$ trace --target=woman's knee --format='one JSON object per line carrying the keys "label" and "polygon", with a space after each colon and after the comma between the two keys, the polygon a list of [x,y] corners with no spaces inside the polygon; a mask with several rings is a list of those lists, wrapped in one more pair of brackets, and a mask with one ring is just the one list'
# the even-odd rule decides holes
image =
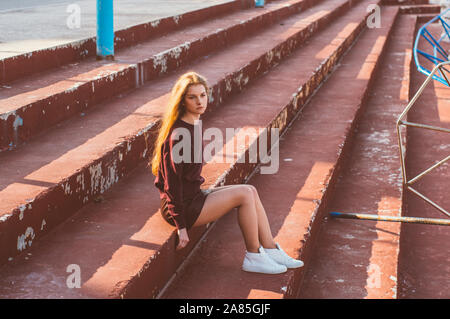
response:
{"label": "woman's knee", "polygon": [[248,196],[249,201],[250,199],[254,201],[258,199],[258,193],[256,187],[252,185],[246,184],[242,184],[246,189],[247,192],[251,194],[251,197],[249,194]]}
{"label": "woman's knee", "polygon": [[251,185],[250,185],[243,184],[239,186],[238,192],[238,196],[240,197],[242,204],[243,204],[254,201],[254,192],[252,189]]}
{"label": "woman's knee", "polygon": [[248,185],[252,192],[255,199],[258,197],[258,193],[256,187],[252,185]]}

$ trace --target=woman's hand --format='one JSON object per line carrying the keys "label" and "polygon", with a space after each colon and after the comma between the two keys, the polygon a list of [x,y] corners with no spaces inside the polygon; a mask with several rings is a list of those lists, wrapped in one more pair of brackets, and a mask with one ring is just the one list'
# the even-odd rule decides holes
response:
{"label": "woman's hand", "polygon": [[189,239],[187,231],[187,229],[185,228],[181,229],[179,229],[178,232],[179,241],[178,245],[176,249],[179,250],[187,246]]}

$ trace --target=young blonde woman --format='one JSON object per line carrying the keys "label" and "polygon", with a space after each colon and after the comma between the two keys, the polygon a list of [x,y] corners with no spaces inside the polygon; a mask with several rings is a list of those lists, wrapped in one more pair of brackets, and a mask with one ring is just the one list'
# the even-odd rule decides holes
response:
{"label": "young blonde woman", "polygon": [[[216,220],[234,208],[238,208],[238,222],[243,235],[247,251],[242,266],[243,271],[275,274],[284,272],[289,268],[297,268],[303,266],[303,262],[289,257],[274,240],[266,214],[255,187],[246,184],[217,187],[211,190],[201,190],[200,186],[204,181],[201,172],[203,164],[203,145],[202,140],[196,142],[202,146],[194,148],[195,140],[189,143],[191,160],[181,161],[176,156],[189,154],[189,150],[179,147],[185,136],[177,133],[184,131],[189,133],[191,137],[201,138],[201,134],[195,134],[194,130],[199,128],[196,122],[206,110],[208,98],[208,86],[205,78],[194,72],[189,72],[180,76],[172,89],[167,111],[162,120],[155,146],[153,157],[151,162],[152,172],[155,176],[155,186],[159,189],[161,202],[161,214],[166,221],[177,228],[179,239],[177,249],[183,249],[189,242],[188,230],[192,227],[204,225]],[[194,161],[195,155],[197,159],[200,151],[200,160]]]}

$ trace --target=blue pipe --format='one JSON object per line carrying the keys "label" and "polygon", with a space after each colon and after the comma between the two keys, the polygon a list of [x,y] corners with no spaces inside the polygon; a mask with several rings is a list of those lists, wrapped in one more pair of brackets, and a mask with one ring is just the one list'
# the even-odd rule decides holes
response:
{"label": "blue pipe", "polygon": [[113,12],[113,0],[97,0],[97,51],[97,59],[114,59],[114,35]]}
{"label": "blue pipe", "polygon": [[255,7],[264,7],[265,1],[263,0],[255,0]]}

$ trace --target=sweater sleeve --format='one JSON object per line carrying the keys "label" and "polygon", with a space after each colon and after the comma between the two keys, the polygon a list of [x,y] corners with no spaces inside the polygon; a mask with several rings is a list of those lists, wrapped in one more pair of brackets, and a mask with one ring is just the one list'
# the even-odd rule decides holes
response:
{"label": "sweater sleeve", "polygon": [[169,213],[173,218],[177,228],[180,229],[186,228],[186,219],[184,215],[183,198],[183,162],[176,163],[173,159],[172,149],[176,142],[170,138],[163,151],[162,158],[165,175],[165,182],[164,189],[167,196],[167,205]]}

